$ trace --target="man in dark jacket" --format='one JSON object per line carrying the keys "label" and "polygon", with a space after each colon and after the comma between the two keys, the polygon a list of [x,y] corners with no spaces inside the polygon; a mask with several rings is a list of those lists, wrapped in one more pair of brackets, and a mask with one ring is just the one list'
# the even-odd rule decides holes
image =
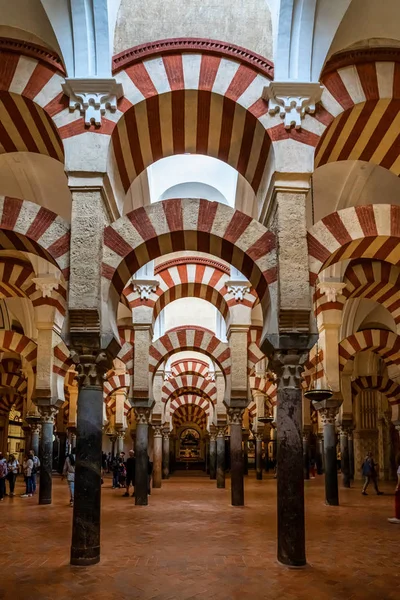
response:
{"label": "man in dark jacket", "polygon": [[372,452],[368,452],[368,453],[362,466],[362,473],[365,478],[365,481],[362,492],[363,495],[367,495],[366,490],[370,482],[372,481],[377,495],[382,495],[384,492],[379,491],[377,483],[377,474],[376,465],[373,458]]}
{"label": "man in dark jacket", "polygon": [[[135,461],[134,450],[129,450],[129,456],[126,462],[126,491],[124,495],[125,497],[129,497],[129,489],[131,484],[134,489],[135,477]],[[135,495],[133,490],[132,497]]]}

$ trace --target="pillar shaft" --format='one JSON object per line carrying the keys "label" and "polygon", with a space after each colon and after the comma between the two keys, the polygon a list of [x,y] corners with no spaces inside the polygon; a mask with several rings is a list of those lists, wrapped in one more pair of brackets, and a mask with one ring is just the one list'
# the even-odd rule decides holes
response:
{"label": "pillar shaft", "polygon": [[304,479],[309,481],[310,477],[310,455],[309,436],[308,432],[304,432],[303,435],[303,461]]}
{"label": "pillar shaft", "polygon": [[231,474],[231,500],[232,506],[244,506],[244,490],[243,467],[242,438],[242,419],[244,410],[240,408],[228,408],[228,415],[230,427],[230,440]]}
{"label": "pillar shaft", "polygon": [[32,449],[36,457],[37,456],[39,455],[39,449],[40,429],[40,425],[35,425],[37,426],[33,426],[32,430],[31,443],[31,448],[27,448],[27,451],[28,450]]}
{"label": "pillar shaft", "polygon": [[243,471],[244,475],[248,475],[248,432],[242,434],[243,442]]}
{"label": "pillar shaft", "polygon": [[218,430],[216,444],[217,459],[216,470],[217,488],[225,488],[225,433],[226,427],[218,427]]}
{"label": "pillar shaft", "polygon": [[153,488],[162,488],[162,471],[163,439],[162,435],[161,428],[157,427],[154,427],[154,434],[153,457]]}
{"label": "pillar shaft", "polygon": [[170,443],[169,432],[163,432],[162,449],[162,479],[168,479],[170,473],[169,469],[170,453]]}
{"label": "pillar shaft", "polygon": [[211,434],[210,443],[210,479],[215,480],[216,478],[216,474],[217,452],[217,447],[216,434]]}
{"label": "pillar shaft", "polygon": [[135,505],[148,505],[148,490],[149,486],[148,463],[148,423],[150,415],[150,409],[144,408],[137,408],[135,412],[137,422],[136,433],[136,443],[135,454],[136,458],[135,475]]}
{"label": "pillar shaft", "polygon": [[349,462],[349,466],[350,480],[354,480],[355,467],[354,466],[354,447],[353,436],[352,432],[348,434],[348,442]]}
{"label": "pillar shaft", "polygon": [[117,435],[116,444],[116,453],[118,454],[124,451],[124,447],[125,431],[119,431]]}
{"label": "pillar shaft", "polygon": [[262,434],[256,434],[256,440],[255,445],[256,443],[255,454],[256,476],[257,481],[258,480],[262,480]]}
{"label": "pillar shaft", "polygon": [[341,465],[342,479],[343,487],[350,488],[350,469],[349,452],[348,435],[347,431],[342,429],[340,433],[340,443],[341,461]]}
{"label": "pillar shaft", "polygon": [[53,443],[54,419],[57,409],[50,406],[44,406],[39,408],[41,416],[41,435],[39,445],[40,474],[39,497],[39,504],[52,504],[52,477],[53,455]]}
{"label": "pillar shaft", "polygon": [[337,467],[336,437],[335,430],[335,419],[337,412],[337,408],[327,408],[320,411],[323,426],[324,450],[325,489],[326,504],[334,506],[339,505],[338,480]]}
{"label": "pillar shaft", "polygon": [[79,389],[77,415],[77,430],[75,484],[71,557],[71,564],[85,566],[98,563],[100,559],[100,517],[101,495],[101,464],[102,442],[103,406],[103,377],[110,364],[104,352],[97,354],[82,354],[77,365],[79,380]]}

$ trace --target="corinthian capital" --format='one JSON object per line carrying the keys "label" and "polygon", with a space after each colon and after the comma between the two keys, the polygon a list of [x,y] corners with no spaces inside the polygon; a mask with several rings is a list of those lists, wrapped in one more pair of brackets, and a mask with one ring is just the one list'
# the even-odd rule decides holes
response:
{"label": "corinthian capital", "polygon": [[149,408],[139,407],[134,409],[136,418],[137,424],[148,424],[150,419],[151,409]]}
{"label": "corinthian capital", "polygon": [[90,353],[82,353],[72,352],[71,355],[76,367],[78,383],[79,387],[97,387],[103,389],[103,384],[106,372],[111,368],[112,364],[111,360],[105,351],[100,350]]}
{"label": "corinthian capital", "polygon": [[336,407],[330,407],[326,408],[323,408],[319,410],[319,412],[322,424],[325,425],[332,424],[330,425],[335,424],[336,420],[336,417],[339,411],[340,410]]}
{"label": "corinthian capital", "polygon": [[277,384],[278,388],[299,388],[301,381],[301,375],[308,356],[307,352],[295,350],[277,350],[272,356],[270,360],[269,365],[277,376]]}
{"label": "corinthian capital", "polygon": [[238,408],[234,407],[236,408],[228,408],[227,410],[228,420],[228,424],[231,425],[242,425],[242,418],[244,413],[244,409],[242,408]]}
{"label": "corinthian capital", "polygon": [[51,406],[38,406],[38,410],[40,414],[40,420],[42,424],[45,423],[49,423],[54,424],[55,417],[58,411],[58,408],[53,405],[49,405]]}

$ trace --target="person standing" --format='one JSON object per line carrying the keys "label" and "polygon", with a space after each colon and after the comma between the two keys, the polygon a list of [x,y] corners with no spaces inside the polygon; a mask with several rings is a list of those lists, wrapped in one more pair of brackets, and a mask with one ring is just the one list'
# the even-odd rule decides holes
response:
{"label": "person standing", "polygon": [[383,495],[383,492],[379,491],[377,480],[377,472],[376,465],[373,458],[372,452],[368,452],[368,453],[362,466],[362,473],[365,478],[364,487],[363,485],[362,494],[367,496],[366,490],[370,482],[372,481],[377,495]]}
{"label": "person standing", "polygon": [[400,454],[397,458],[397,484],[395,490],[395,517],[388,518],[388,522],[395,524],[400,524]]}
{"label": "person standing", "polygon": [[129,456],[126,462],[126,491],[123,496],[125,497],[129,497],[129,493],[130,485],[132,485],[133,489],[132,497],[134,497],[135,472],[135,458],[134,451],[130,449]]}
{"label": "person standing", "polygon": [[6,493],[6,479],[8,471],[6,458],[5,460],[2,453],[0,451],[0,501],[3,501],[4,497]]}
{"label": "person standing", "polygon": [[64,464],[62,478],[66,477],[69,488],[70,494],[70,506],[72,507],[74,503],[74,493],[75,471],[75,449],[73,449],[71,453],[66,458]]}
{"label": "person standing", "polygon": [[26,485],[26,489],[25,493],[20,496],[23,498],[32,497],[33,493],[33,482],[32,473],[34,465],[33,460],[30,455],[26,455],[23,464],[23,470],[25,478]]}
{"label": "person standing", "polygon": [[10,493],[10,497],[14,496],[15,485],[17,477],[19,470],[19,462],[12,453],[9,458],[7,465],[8,473],[7,478],[9,483]]}
{"label": "person standing", "polygon": [[36,484],[36,477],[40,467],[40,462],[39,458],[35,455],[34,450],[30,450],[29,453],[29,458],[32,460],[33,464],[31,476],[32,492],[32,494],[35,494],[37,485]]}

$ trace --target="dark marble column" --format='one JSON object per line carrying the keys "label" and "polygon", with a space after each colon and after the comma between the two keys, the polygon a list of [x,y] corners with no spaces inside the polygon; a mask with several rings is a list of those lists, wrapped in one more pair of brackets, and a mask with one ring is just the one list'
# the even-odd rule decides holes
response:
{"label": "dark marble column", "polygon": [[37,406],[40,414],[41,434],[39,444],[40,475],[39,492],[39,504],[43,505],[52,504],[52,478],[53,456],[53,445],[54,419],[58,409],[54,406]]}
{"label": "dark marble column", "polygon": [[24,451],[27,452],[31,449],[32,449],[32,430],[31,426],[27,425],[22,427],[24,434]]}
{"label": "dark marble column", "polygon": [[[301,374],[308,353],[303,350],[277,350],[272,356],[271,367],[277,376],[277,412],[276,420],[277,442],[277,513],[278,535],[278,561],[284,565],[298,567],[306,565],[305,540],[304,492],[302,424],[302,405]],[[307,346],[309,338],[305,338],[303,344]],[[288,336],[287,343],[291,343],[291,337]]]}
{"label": "dark marble column", "polygon": [[31,446],[31,448],[27,448],[28,451],[33,449],[35,456],[39,456],[39,447],[40,433],[41,427],[40,423],[32,425]]}
{"label": "dark marble column", "polygon": [[162,488],[162,446],[163,442],[162,431],[161,427],[157,426],[153,426],[154,433],[153,440],[153,488]]}
{"label": "dark marble column", "polygon": [[162,479],[168,479],[170,474],[169,466],[170,460],[170,435],[169,430],[163,430],[162,451]]}
{"label": "dark marble column", "polygon": [[354,449],[353,434],[353,430],[349,428],[348,433],[348,442],[349,462],[349,466],[350,480],[354,480],[355,467],[354,464]]}
{"label": "dark marble column", "polygon": [[216,431],[211,431],[210,434],[210,479],[215,480],[216,478],[217,449],[217,445],[216,438],[217,440],[217,435]]}
{"label": "dark marble column", "polygon": [[248,432],[245,428],[243,431],[242,429],[243,449],[243,471],[244,475],[248,475],[248,444],[249,434]]}
{"label": "dark marble column", "polygon": [[262,445],[263,435],[262,433],[258,433],[254,435],[255,441],[255,457],[256,475],[256,479],[258,480],[262,480]]}
{"label": "dark marble column", "polygon": [[100,522],[101,488],[102,427],[103,423],[103,384],[105,372],[110,368],[110,363],[105,352],[94,352],[89,354],[89,349],[74,358],[77,364],[79,390],[77,406],[77,431],[76,454],[75,483],[72,538],[71,555],[71,564],[85,566],[98,563],[100,559]]}
{"label": "dark marble column", "polygon": [[334,407],[326,407],[319,410],[323,427],[324,449],[325,490],[325,500],[327,505],[338,506],[339,504],[337,461],[336,440],[335,425],[336,417],[338,413],[338,408]]}
{"label": "dark marble column", "polygon": [[231,502],[232,506],[244,506],[244,490],[243,467],[242,436],[242,420],[244,408],[227,408],[228,422],[230,426],[230,449],[231,481]]}
{"label": "dark marble column", "polygon": [[309,438],[309,434],[308,430],[304,430],[303,433],[303,463],[304,479],[309,481],[310,477],[310,451]]}
{"label": "dark marble column", "polygon": [[148,490],[149,486],[148,475],[148,432],[150,413],[150,409],[148,408],[139,407],[135,409],[136,423],[137,421],[136,432],[135,463],[135,505],[148,505]]}
{"label": "dark marble column", "polygon": [[323,436],[322,434],[318,434],[317,438],[316,447],[316,464],[317,474],[321,475],[324,471],[324,453]]}
{"label": "dark marble column", "polygon": [[226,426],[218,426],[217,431],[216,449],[217,455],[216,474],[217,484],[217,488],[225,488],[225,438]]}
{"label": "dark marble column", "polygon": [[346,429],[342,428],[340,430],[340,441],[341,463],[342,483],[344,488],[350,488],[350,467],[349,454],[348,433]]}

